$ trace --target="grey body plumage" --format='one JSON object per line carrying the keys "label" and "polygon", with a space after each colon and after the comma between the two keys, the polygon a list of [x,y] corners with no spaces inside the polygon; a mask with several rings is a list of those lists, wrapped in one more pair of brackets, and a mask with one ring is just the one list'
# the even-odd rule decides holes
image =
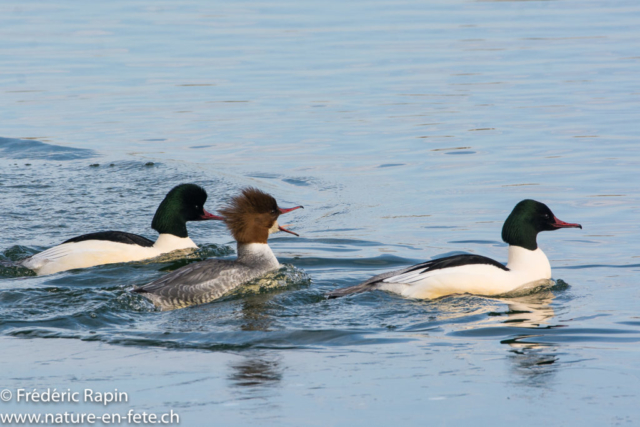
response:
{"label": "grey body plumage", "polygon": [[266,244],[252,244],[250,245],[239,245],[238,251],[239,255],[237,260],[208,260],[188,265],[148,284],[134,290],[134,292],[142,294],[162,310],[170,310],[209,302],[219,298],[235,289],[241,285],[270,271],[279,268],[280,264]]}
{"label": "grey body plumage", "polygon": [[228,206],[221,210],[226,224],[237,242],[238,256],[236,260],[208,260],[188,265],[146,285],[132,290],[149,299],[154,305],[162,310],[170,310],[209,302],[219,298],[251,280],[280,267],[279,263],[267,243],[268,235],[279,230],[295,234],[278,225],[277,220],[280,215],[301,207],[286,209],[279,208],[273,197],[255,188],[245,188],[241,195],[232,199]]}

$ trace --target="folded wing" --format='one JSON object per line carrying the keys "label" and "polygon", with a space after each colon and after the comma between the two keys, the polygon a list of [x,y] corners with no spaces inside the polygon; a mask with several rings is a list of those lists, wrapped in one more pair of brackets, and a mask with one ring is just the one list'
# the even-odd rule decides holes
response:
{"label": "folded wing", "polygon": [[327,298],[336,298],[352,294],[364,292],[376,289],[378,284],[385,283],[394,283],[410,285],[425,279],[431,275],[449,268],[478,264],[490,265],[506,271],[510,271],[506,266],[490,258],[482,256],[469,254],[461,254],[428,261],[409,267],[377,275],[358,285],[336,290],[327,294]]}

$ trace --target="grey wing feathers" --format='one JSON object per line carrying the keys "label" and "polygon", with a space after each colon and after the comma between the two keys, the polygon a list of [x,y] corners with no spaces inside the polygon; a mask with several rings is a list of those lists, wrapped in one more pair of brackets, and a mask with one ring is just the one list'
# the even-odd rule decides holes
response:
{"label": "grey wing feathers", "polygon": [[37,258],[43,259],[54,260],[63,257],[67,255],[71,252],[69,248],[61,247],[53,247],[31,257],[31,259],[39,259]]}
{"label": "grey wing feathers", "polygon": [[41,268],[45,264],[54,261],[72,254],[72,250],[68,247],[64,245],[61,245],[51,248],[27,258],[20,261],[20,264],[28,268],[35,269]]}
{"label": "grey wing feathers", "polygon": [[415,267],[414,266],[392,271],[380,274],[373,277],[360,284],[353,286],[336,290],[331,292],[327,294],[327,298],[331,299],[353,294],[374,290],[376,285],[386,279],[403,274]]}
{"label": "grey wing feathers", "polygon": [[247,269],[232,261],[222,260],[208,260],[185,266],[159,279],[141,287],[134,289],[133,292],[139,293],[151,300],[157,306],[164,310],[186,307],[190,305],[207,303],[222,296],[251,278]]}
{"label": "grey wing feathers", "polygon": [[188,265],[181,268],[141,287],[134,290],[137,292],[156,293],[159,291],[166,290],[178,285],[182,287],[186,287],[195,286],[206,281],[215,280],[223,269],[228,267],[233,262],[221,260],[207,260]]}

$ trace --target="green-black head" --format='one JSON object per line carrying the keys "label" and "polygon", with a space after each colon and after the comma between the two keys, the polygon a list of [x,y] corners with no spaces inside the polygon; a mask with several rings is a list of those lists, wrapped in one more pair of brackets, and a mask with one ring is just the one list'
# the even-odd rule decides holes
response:
{"label": "green-black head", "polygon": [[186,225],[186,221],[215,220],[223,220],[224,218],[211,214],[204,209],[204,205],[207,199],[207,192],[201,187],[194,184],[180,184],[169,191],[159,206],[154,216],[151,227],[161,234],[171,234],[183,238],[188,237]]}
{"label": "green-black head", "polygon": [[555,217],[552,211],[544,204],[533,200],[527,199],[518,203],[505,221],[502,231],[502,240],[510,245],[519,246],[531,250],[537,250],[537,236],[540,231],[551,231],[563,228],[582,228],[581,224],[567,223],[562,221]]}

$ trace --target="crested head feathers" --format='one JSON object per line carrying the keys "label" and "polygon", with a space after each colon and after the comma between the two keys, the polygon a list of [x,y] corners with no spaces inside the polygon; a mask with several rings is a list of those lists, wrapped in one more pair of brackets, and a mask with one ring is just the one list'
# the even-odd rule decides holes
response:
{"label": "crested head feathers", "polygon": [[266,243],[269,234],[269,230],[276,224],[280,212],[276,200],[270,195],[254,187],[247,187],[242,190],[241,194],[232,198],[228,204],[219,211],[222,216],[224,216],[227,226],[234,238],[239,243]]}

